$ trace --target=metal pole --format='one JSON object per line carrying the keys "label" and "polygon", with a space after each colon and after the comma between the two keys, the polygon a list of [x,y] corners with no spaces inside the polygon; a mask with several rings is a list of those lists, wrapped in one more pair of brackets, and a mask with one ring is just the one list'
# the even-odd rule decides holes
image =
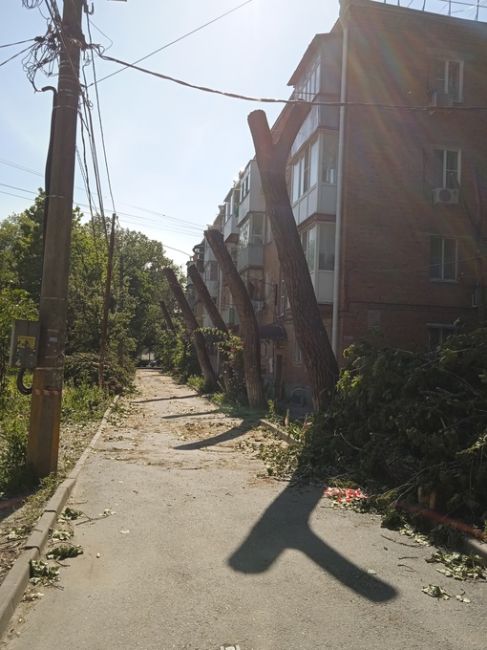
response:
{"label": "metal pole", "polygon": [[38,365],[34,373],[27,461],[37,478],[42,478],[57,470],[66,329],[67,300],[71,239],[73,193],[78,105],[80,89],[79,80],[80,49],[84,39],[81,29],[83,0],[64,0],[60,57],[57,101],[54,109],[54,129],[49,188],[49,199],[45,232],[44,260],[40,304],[40,335]]}

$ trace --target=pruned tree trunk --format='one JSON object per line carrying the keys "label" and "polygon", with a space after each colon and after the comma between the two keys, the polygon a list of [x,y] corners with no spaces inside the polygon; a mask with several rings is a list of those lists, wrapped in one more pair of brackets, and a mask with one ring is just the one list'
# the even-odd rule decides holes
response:
{"label": "pruned tree trunk", "polygon": [[206,285],[195,264],[190,264],[187,268],[188,275],[192,280],[198,295],[204,306],[215,328],[225,333],[228,333],[228,329],[215,303],[210,294]]}
{"label": "pruned tree trunk", "polygon": [[256,153],[266,205],[266,213],[269,219],[290,304],[297,342],[301,350],[303,359],[311,383],[314,407],[317,412],[325,408],[335,388],[338,375],[337,361],[331,347],[319,310],[313,286],[288,195],[285,173],[287,161],[292,144],[309,110],[309,104],[296,104],[289,108],[284,117],[285,121],[278,141],[274,143],[264,110],[253,111],[248,118]]}
{"label": "pruned tree trunk", "polygon": [[193,341],[197,357],[205,383],[206,390],[214,390],[218,384],[218,380],[211,364],[204,337],[199,328],[198,323],[188,303],[174,272],[171,268],[167,267],[162,270],[181,311],[187,330]]}
{"label": "pruned tree trunk", "polygon": [[175,327],[168,309],[164,301],[162,299],[160,302],[161,311],[167,327],[170,331],[175,331]]}
{"label": "pruned tree trunk", "polygon": [[261,371],[260,340],[257,321],[251,301],[244,283],[224,243],[222,233],[216,230],[208,229],[204,234],[222,271],[225,280],[233,297],[240,321],[241,335],[243,346],[243,361],[246,387],[249,404],[251,408],[259,409],[265,407],[265,399]]}
{"label": "pruned tree trunk", "polygon": [[[197,293],[207,312],[214,327],[228,336],[228,329],[215,303],[210,294],[206,285],[195,264],[190,264],[187,268],[187,272],[193,283]],[[240,383],[243,381],[243,371],[241,363],[240,355],[237,355],[237,359],[232,367],[229,362],[227,357],[225,356],[223,364],[223,377],[227,393],[232,390],[232,378]]]}

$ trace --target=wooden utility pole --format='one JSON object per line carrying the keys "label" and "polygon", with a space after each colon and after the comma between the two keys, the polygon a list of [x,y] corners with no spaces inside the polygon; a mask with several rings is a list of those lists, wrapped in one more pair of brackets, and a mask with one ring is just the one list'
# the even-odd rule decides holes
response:
{"label": "wooden utility pole", "polygon": [[163,300],[161,300],[160,303],[161,311],[162,313],[168,329],[171,331],[175,331],[175,327],[168,309],[167,306]]}
{"label": "wooden utility pole", "polygon": [[110,299],[112,281],[114,253],[115,247],[116,223],[116,215],[115,212],[112,216],[110,239],[108,252],[107,271],[103,307],[103,313],[100,342],[99,365],[99,387],[105,388],[104,374],[106,352],[107,350],[108,328],[108,322]]}
{"label": "wooden utility pole", "polygon": [[240,322],[240,334],[243,344],[243,361],[246,387],[249,404],[251,408],[260,409],[265,407],[265,399],[261,371],[260,340],[258,326],[253,306],[244,283],[224,243],[222,233],[213,229],[208,229],[204,234],[222,271],[224,279],[230,289],[238,314]]}
{"label": "wooden utility pole", "polygon": [[314,409],[317,411],[325,408],[335,388],[338,375],[338,367],[319,310],[314,290],[288,194],[285,172],[290,149],[309,110],[309,104],[296,104],[288,108],[279,140],[274,144],[264,110],[253,111],[248,118],[256,153],[266,205],[266,213],[269,219],[290,304],[296,337],[308,374],[312,389]]}
{"label": "wooden utility pole", "polygon": [[218,379],[213,369],[207,349],[205,340],[194,315],[174,272],[171,268],[167,267],[163,269],[163,273],[176,300],[182,313],[185,324],[189,334],[193,340],[197,357],[205,383],[205,388],[210,391],[215,389],[218,384]]}
{"label": "wooden utility pole", "polygon": [[78,106],[80,90],[79,77],[80,49],[84,41],[81,27],[83,0],[64,0],[61,51],[60,55],[57,100],[54,110],[54,125],[52,147],[52,161],[50,169],[48,206],[40,305],[40,332],[38,364],[34,374],[29,434],[27,450],[27,462],[37,478],[42,478],[57,470],[61,405],[63,381],[68,286],[71,240],[73,194]]}

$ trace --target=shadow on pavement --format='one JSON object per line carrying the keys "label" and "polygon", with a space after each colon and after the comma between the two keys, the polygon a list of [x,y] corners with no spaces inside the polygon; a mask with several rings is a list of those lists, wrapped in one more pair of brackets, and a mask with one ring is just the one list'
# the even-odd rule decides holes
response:
{"label": "shadow on pavement", "polygon": [[256,422],[245,422],[226,431],[216,436],[200,440],[175,447],[178,450],[196,450],[217,445],[218,444],[233,440],[241,436],[256,426]]}
{"label": "shadow on pavement", "polygon": [[131,403],[136,404],[141,404],[155,402],[185,399],[197,397],[199,396],[195,394],[191,394],[189,395],[171,397],[157,398],[156,398],[141,400],[135,400],[131,401]]}
{"label": "shadow on pavement", "polygon": [[195,416],[206,415],[210,415],[216,413],[221,413],[221,409],[216,409],[214,410],[201,412],[197,412],[185,411],[184,413],[174,414],[166,416],[161,417],[162,420],[171,419],[186,418],[190,418]]}
{"label": "shadow on pavement", "polygon": [[304,488],[299,488],[289,485],[273,502],[254,526],[242,544],[229,558],[228,563],[235,571],[247,574],[256,574],[266,572],[286,549],[294,549],[302,552],[311,560],[345,586],[359,595],[373,602],[379,603],[391,600],[397,596],[397,591],[391,586],[360,568],[327,544],[312,531],[308,523],[311,514],[323,495],[323,486],[311,486]]}

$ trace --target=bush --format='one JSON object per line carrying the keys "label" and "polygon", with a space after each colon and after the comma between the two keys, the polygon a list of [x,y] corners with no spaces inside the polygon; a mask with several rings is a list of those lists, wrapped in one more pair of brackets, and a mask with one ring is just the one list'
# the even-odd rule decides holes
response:
{"label": "bush", "polygon": [[205,382],[204,377],[203,377],[199,375],[191,375],[188,379],[186,383],[192,388],[198,392],[200,393],[204,393],[205,391]]}
{"label": "bush", "polygon": [[62,418],[74,422],[85,422],[101,418],[107,406],[107,398],[105,393],[99,386],[93,385],[82,384],[76,387],[72,385],[66,384],[63,391],[62,408]]}
{"label": "bush", "polygon": [[[64,375],[65,381],[77,387],[84,386],[98,386],[99,358],[97,354],[88,352],[79,352],[66,357]],[[110,394],[115,394],[122,393],[132,389],[133,383],[134,366],[124,367],[120,366],[112,356],[109,356],[106,361],[104,371],[105,385]]]}
{"label": "bush", "polygon": [[9,381],[4,389],[5,407],[0,409],[0,494],[6,494],[17,493],[26,489],[32,482],[26,466],[27,436],[30,412],[29,405],[29,398],[20,395],[13,386],[13,382]]}
{"label": "bush", "polygon": [[487,328],[482,328],[470,333],[462,333],[451,337],[434,352],[415,353],[392,348],[377,349],[368,344],[353,345],[346,353],[347,363],[341,373],[335,396],[328,412],[315,417],[301,444],[301,455],[292,461],[295,473],[313,474],[322,477],[344,473],[359,483],[373,485],[374,492],[387,490],[387,497],[380,502],[384,506],[398,498],[416,500],[419,494],[434,495],[437,510],[481,524],[487,510],[487,362]]}

